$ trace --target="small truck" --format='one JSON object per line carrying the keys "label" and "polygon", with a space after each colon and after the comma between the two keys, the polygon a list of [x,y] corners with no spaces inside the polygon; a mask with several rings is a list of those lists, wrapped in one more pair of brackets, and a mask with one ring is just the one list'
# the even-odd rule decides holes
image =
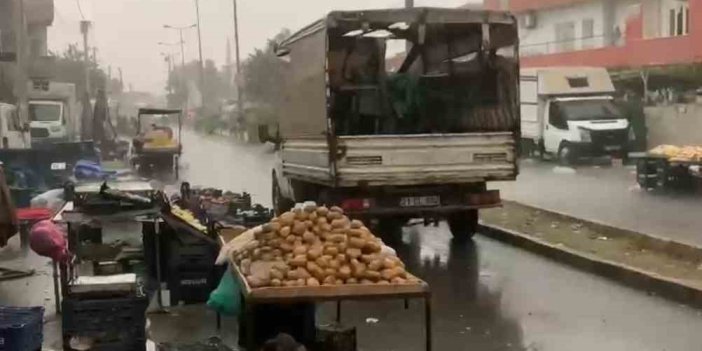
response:
{"label": "small truck", "polygon": [[501,206],[499,191],[487,189],[489,181],[514,181],[518,175],[517,144],[520,137],[518,40],[517,21],[508,13],[462,9],[414,8],[403,9],[334,12],[302,29],[278,45],[277,52],[285,71],[284,102],[279,119],[279,147],[276,164],[272,172],[273,204],[279,213],[288,209],[296,202],[308,201],[339,206],[353,216],[395,225],[413,218],[423,218],[428,223],[446,219],[454,238],[468,239],[477,231],[478,209]]}

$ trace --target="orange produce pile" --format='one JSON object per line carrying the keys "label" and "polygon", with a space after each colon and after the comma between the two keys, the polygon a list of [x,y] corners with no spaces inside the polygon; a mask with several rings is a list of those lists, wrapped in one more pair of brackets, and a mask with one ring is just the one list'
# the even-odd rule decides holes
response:
{"label": "orange produce pile", "polygon": [[340,208],[311,205],[306,205],[280,215],[254,231],[253,239],[230,253],[230,258],[239,268],[252,288],[357,284],[398,284],[415,283],[419,280],[406,273],[404,264],[391,250],[385,250],[382,241],[374,235],[361,221],[348,219]]}

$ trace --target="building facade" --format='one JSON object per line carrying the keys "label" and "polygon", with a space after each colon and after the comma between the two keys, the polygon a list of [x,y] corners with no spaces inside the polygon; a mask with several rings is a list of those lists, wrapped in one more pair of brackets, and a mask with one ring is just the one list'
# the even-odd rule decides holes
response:
{"label": "building facade", "polygon": [[[48,51],[47,38],[48,27],[53,23],[54,15],[54,0],[0,0],[0,55],[7,62],[0,62],[0,101],[15,102],[17,93],[18,77],[29,77],[35,74],[35,71],[45,71]],[[21,67],[25,74],[18,76],[18,71]],[[15,60],[10,59],[13,55]]]}
{"label": "building facade", "polygon": [[702,62],[702,22],[698,19],[702,14],[702,0],[485,0],[485,8],[510,11],[518,17],[520,25],[520,38],[521,64],[525,67],[556,66],[599,66],[616,69],[685,64]]}

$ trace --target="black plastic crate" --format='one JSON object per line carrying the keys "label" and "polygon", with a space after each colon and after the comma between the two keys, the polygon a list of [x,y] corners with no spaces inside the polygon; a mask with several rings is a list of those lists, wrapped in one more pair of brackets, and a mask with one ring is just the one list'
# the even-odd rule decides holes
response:
{"label": "black plastic crate", "polygon": [[28,351],[41,350],[43,339],[43,323],[44,307],[14,307],[0,306],[0,350],[16,351]]}
{"label": "black plastic crate", "polygon": [[[90,337],[95,339],[95,344],[91,350],[119,351],[124,350],[142,350],[145,344],[145,314],[148,303],[147,297],[131,297],[127,298],[93,299],[83,299],[67,298],[62,301],[62,321],[64,348],[70,351],[70,339],[74,336]],[[135,345],[141,345],[141,348],[134,348]]]}
{"label": "black plastic crate", "polygon": [[[91,345],[90,351],[146,351],[146,337],[135,338],[130,336],[120,339],[116,339],[109,341],[98,340]],[[64,351],[73,351],[74,349],[70,347],[70,340],[64,339]]]}
{"label": "black plastic crate", "polygon": [[203,303],[207,301],[211,292],[215,289],[222,275],[218,267],[213,267],[207,270],[187,270],[173,271],[169,272],[168,288],[170,292],[171,305],[176,305],[181,302],[185,304],[196,304]]}
{"label": "black plastic crate", "polygon": [[214,265],[218,253],[214,248],[207,246],[179,246],[177,244],[170,246],[168,265],[169,269],[174,270],[208,270]]}

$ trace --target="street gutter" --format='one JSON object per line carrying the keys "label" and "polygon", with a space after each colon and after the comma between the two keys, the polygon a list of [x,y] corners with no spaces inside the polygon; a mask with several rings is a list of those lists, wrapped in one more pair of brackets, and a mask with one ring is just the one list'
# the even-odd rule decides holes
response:
{"label": "street gutter", "polygon": [[[487,220],[481,221],[479,233],[491,238],[568,265],[577,269],[595,274],[646,292],[650,295],[659,296],[693,307],[702,308],[702,284],[697,284],[698,280],[689,280],[677,279],[684,276],[673,277],[631,265],[617,260],[620,257],[605,257],[596,250],[589,251],[588,247],[567,247],[569,243],[556,241],[547,235],[541,237],[537,234],[524,232],[495,223],[494,217],[487,216]],[[702,249],[679,243],[594,222],[587,221],[563,214],[513,202],[505,202],[507,214],[510,217],[510,209],[514,211],[514,207],[542,213],[546,216],[555,217],[564,222],[578,223],[614,238],[630,241],[653,252],[696,264],[702,260]],[[510,227],[514,227],[514,223],[509,223]],[[666,274],[670,271],[661,270]]]}
{"label": "street gutter", "polygon": [[590,254],[576,251],[559,245],[555,245],[539,239],[504,228],[498,226],[481,224],[479,228],[481,234],[488,237],[554,260],[568,265],[583,271],[589,272],[604,277],[634,288],[646,291],[650,295],[657,295],[681,303],[702,309],[702,290],[678,280],[669,278],[652,272],[644,271],[634,267],[603,259]]}

